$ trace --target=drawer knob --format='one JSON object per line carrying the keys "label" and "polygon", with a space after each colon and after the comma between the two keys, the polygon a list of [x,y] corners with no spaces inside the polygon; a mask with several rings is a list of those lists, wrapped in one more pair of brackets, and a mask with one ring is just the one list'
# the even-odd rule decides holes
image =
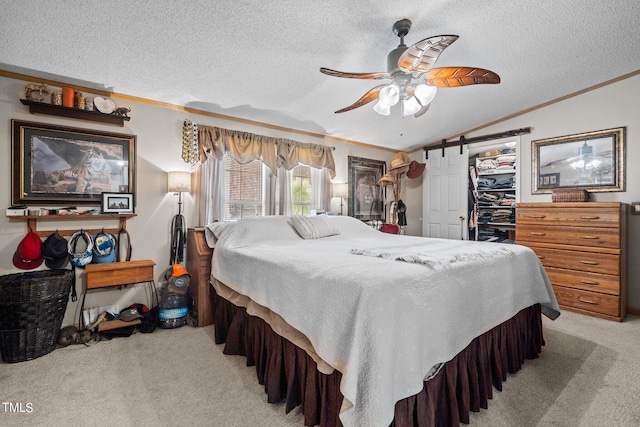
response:
{"label": "drawer knob", "polygon": [[546,215],[529,215],[530,218],[537,219],[542,219],[546,217]]}
{"label": "drawer knob", "polygon": [[542,256],[538,255],[538,257],[540,260],[544,260],[545,258],[545,256]]}
{"label": "drawer knob", "polygon": [[584,220],[596,220],[601,218],[598,216],[581,216],[580,218]]}
{"label": "drawer knob", "polygon": [[600,238],[599,236],[585,235],[579,237],[582,239],[593,240],[596,240]]}
{"label": "drawer knob", "polygon": [[595,281],[584,280],[580,280],[580,281],[582,284],[593,285],[599,285],[599,282]]}
{"label": "drawer knob", "polygon": [[581,260],[579,261],[581,264],[590,265],[597,265],[600,263],[592,261]]}
{"label": "drawer knob", "polygon": [[547,233],[535,232],[530,232],[531,235],[538,236],[545,236],[546,234]]}
{"label": "drawer knob", "polygon": [[578,299],[579,301],[588,304],[597,305],[600,304],[596,301],[593,301],[580,296]]}

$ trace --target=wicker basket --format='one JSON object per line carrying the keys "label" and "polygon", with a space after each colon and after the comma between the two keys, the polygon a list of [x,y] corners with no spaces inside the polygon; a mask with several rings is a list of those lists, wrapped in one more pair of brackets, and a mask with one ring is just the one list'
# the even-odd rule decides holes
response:
{"label": "wicker basket", "polygon": [[61,325],[68,301],[70,288],[74,277],[74,272],[70,270],[42,270],[36,271],[0,276],[0,351],[3,362],[14,363],[34,359],[49,353],[55,349]]}
{"label": "wicker basket", "polygon": [[585,202],[589,200],[589,194],[586,190],[574,189],[564,189],[562,190],[553,190],[552,195],[552,202]]}

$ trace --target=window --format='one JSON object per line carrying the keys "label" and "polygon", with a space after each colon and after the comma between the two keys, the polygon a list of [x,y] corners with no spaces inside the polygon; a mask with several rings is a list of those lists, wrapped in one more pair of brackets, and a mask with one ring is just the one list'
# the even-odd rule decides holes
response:
{"label": "window", "polygon": [[312,195],[311,168],[306,165],[299,164],[293,168],[292,173],[291,192],[292,190],[291,201],[292,215],[309,215],[311,207]]}
{"label": "window", "polygon": [[225,199],[224,220],[235,220],[250,217],[263,215],[263,193],[262,164],[258,159],[245,164],[241,164],[231,157],[225,154],[224,158],[225,176]]}
{"label": "window", "polygon": [[[312,208],[314,193],[313,180],[318,179],[312,168],[307,165],[299,164],[289,171],[281,170],[281,179],[276,179],[260,161],[256,160],[242,165],[225,153],[224,160],[224,181],[225,193],[224,214],[223,221],[231,221],[251,217],[276,214],[301,215],[309,215]],[[281,195],[282,190],[290,192],[287,196]]]}

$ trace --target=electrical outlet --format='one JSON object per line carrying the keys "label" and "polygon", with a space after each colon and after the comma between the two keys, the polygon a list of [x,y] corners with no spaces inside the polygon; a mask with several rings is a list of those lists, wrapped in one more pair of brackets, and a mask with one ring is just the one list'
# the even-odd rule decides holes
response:
{"label": "electrical outlet", "polygon": [[631,214],[634,215],[640,215],[640,202],[632,202],[631,205]]}

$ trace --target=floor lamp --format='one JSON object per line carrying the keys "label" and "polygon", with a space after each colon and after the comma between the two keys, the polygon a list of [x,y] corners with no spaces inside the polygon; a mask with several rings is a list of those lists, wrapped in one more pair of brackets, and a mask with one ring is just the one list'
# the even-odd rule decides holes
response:
{"label": "floor lamp", "polygon": [[182,214],[182,192],[190,192],[191,188],[191,174],[187,172],[174,171],[167,174],[168,182],[168,192],[178,194],[178,214],[173,217],[171,225],[170,265],[176,264],[180,264],[184,262],[184,249],[186,242],[186,227],[184,218]]}
{"label": "floor lamp", "polygon": [[340,199],[340,215],[343,215],[343,199],[347,197],[348,197],[348,184],[346,183],[334,183],[333,186],[333,197],[339,197]]}

